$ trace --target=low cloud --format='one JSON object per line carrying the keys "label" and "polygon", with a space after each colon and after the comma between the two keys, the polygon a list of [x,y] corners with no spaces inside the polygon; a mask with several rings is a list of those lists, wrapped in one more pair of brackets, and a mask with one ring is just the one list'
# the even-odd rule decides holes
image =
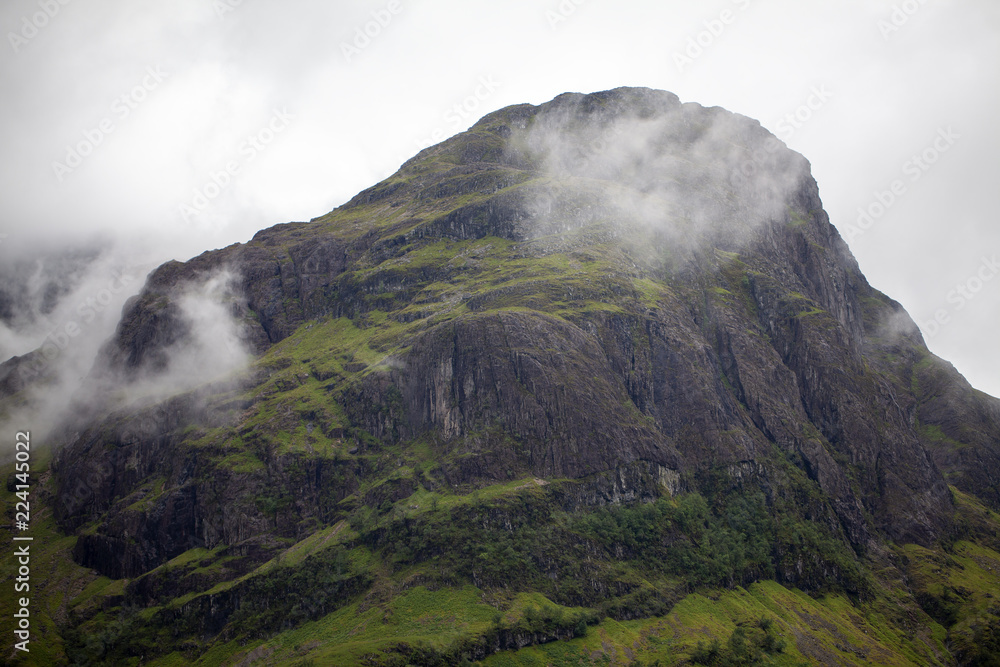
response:
{"label": "low cloud", "polygon": [[141,374],[129,383],[128,391],[132,396],[159,399],[196,388],[206,383],[226,380],[247,366],[252,356],[244,336],[244,329],[240,321],[246,305],[236,291],[237,277],[229,268],[222,268],[202,280],[189,282],[182,287],[173,298],[178,308],[180,321],[186,332],[182,339],[163,351],[167,360],[164,370]]}
{"label": "low cloud", "polygon": [[[148,266],[139,264],[120,248],[92,247],[85,251],[56,252],[5,265],[8,271],[20,271],[21,282],[8,282],[2,297],[13,305],[0,322],[0,339],[3,355],[0,364],[0,430],[31,430],[35,441],[41,444],[74,416],[89,415],[130,404],[160,400],[210,382],[225,381],[247,365],[251,357],[240,320],[245,313],[245,302],[237,295],[235,275],[226,268],[182,285],[170,297],[176,305],[179,326],[185,335],[160,353],[167,362],[154,370],[148,368],[128,377],[108,364],[109,357],[103,353],[116,331],[126,300],[140,292]],[[10,455],[7,446],[0,453],[0,459]]]}
{"label": "low cloud", "polygon": [[[689,251],[710,245],[736,247],[764,223],[786,216],[789,199],[808,174],[808,162],[750,119],[718,109],[680,103],[673,94],[657,91],[616,91],[599,96],[563,95],[537,116],[515,144],[561,185],[539,193],[533,205],[539,216],[537,235],[566,231],[567,226],[606,222],[644,228]],[[570,210],[575,220],[552,220],[549,213]]]}
{"label": "low cloud", "polygon": [[150,265],[121,246],[113,246],[101,240],[93,239],[79,247],[42,247],[29,254],[12,245],[2,248],[2,286],[0,290],[0,430],[32,430],[36,442],[40,442],[66,414],[67,407],[90,371],[101,346],[114,330],[125,301],[138,290]]}

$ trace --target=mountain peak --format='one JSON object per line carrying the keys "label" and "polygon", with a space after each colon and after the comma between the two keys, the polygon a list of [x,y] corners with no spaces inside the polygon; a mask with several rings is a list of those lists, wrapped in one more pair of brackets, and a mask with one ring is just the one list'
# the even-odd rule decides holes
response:
{"label": "mountain peak", "polygon": [[[122,387],[151,387],[162,377],[186,380],[152,402],[81,420],[53,464],[56,514],[62,529],[76,536],[75,561],[115,579],[130,578],[125,598],[148,607],[161,598],[172,560],[197,551],[209,561],[240,548],[233,569],[212,579],[184,578],[191,618],[212,605],[213,631],[239,634],[233,619],[252,617],[264,633],[286,626],[252,606],[278,580],[303,588],[294,566],[255,570],[297,543],[318,551],[308,567],[346,596],[374,595],[373,578],[426,577],[435,585],[542,591],[566,605],[630,605],[635,587],[616,575],[614,552],[629,562],[634,581],[667,577],[679,586],[732,585],[760,580],[863,597],[879,586],[870,569],[891,542],[931,546],[955,534],[959,506],[948,484],[998,509],[1000,404],[976,392],[950,367],[929,353],[901,306],[871,287],[825,212],[807,162],[755,122],[722,109],[682,103],[674,94],[640,87],[590,94],[566,93],[543,105],[515,105],[489,114],[461,134],[422,151],[388,178],[322,217],[263,230],[250,241],[159,268],[129,305],[98,366]],[[613,538],[607,506],[644,516],[643,537]],[[252,371],[219,384],[218,361],[233,347],[244,347]],[[325,598],[297,620],[319,619],[343,604]],[[595,563],[592,578],[564,557],[570,552]],[[349,551],[360,549],[386,567],[367,570]],[[444,546],[453,524],[471,547]],[[72,481],[84,471],[95,481],[82,495]],[[530,525],[541,531],[525,542],[508,538]],[[332,540],[329,554],[311,541],[316,534]],[[500,546],[479,544],[485,526]],[[205,592],[224,581],[226,588],[209,601]],[[177,613],[165,606],[155,617],[164,622]],[[726,543],[727,562],[712,549]]]}
{"label": "mountain peak", "polygon": [[[434,202],[451,203],[457,195],[489,195],[503,190],[513,210],[503,222],[510,230],[490,232],[521,239],[536,238],[576,229],[604,219],[644,236],[654,232],[686,252],[718,246],[733,251],[768,220],[786,217],[792,198],[813,187],[808,162],[750,119],[719,109],[681,103],[673,93],[640,88],[623,88],[587,95],[567,93],[539,106],[515,105],[487,115],[469,130],[420,152],[389,179],[363,192],[318,222],[337,219],[345,210],[377,203],[410,209],[412,221],[436,221]],[[809,207],[822,208],[814,192]],[[426,203],[422,211],[413,206],[414,202]]]}

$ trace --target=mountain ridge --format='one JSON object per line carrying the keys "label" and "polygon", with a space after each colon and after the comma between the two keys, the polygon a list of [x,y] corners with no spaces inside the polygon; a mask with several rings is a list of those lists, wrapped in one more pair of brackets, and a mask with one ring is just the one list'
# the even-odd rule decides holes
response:
{"label": "mountain ridge", "polygon": [[[808,163],[749,118],[680,101],[668,92],[626,88],[587,95],[566,93],[541,106],[517,105],[487,115],[466,132],[420,152],[392,175],[323,217],[262,229],[250,241],[159,267],[129,303],[91,378],[94,396],[135,393],[180,369],[198,369],[219,355],[199,329],[206,313],[233,324],[220,335],[254,359],[250,370],[224,383],[176,385],[178,394],[72,422],[52,463],[52,506],[59,530],[74,536],[73,559],[124,585],[108,603],[144,607],[157,628],[180,622],[180,635],[231,638],[279,632],[281,612],[303,624],[326,617],[357,596],[380,605],[378,591],[411,570],[434,589],[468,582],[483,590],[539,591],[562,606],[600,608],[606,617],[629,619],[663,614],[697,586],[736,586],[763,581],[870,601],[886,595],[879,568],[907,570],[885,554],[897,543],[927,549],[988,532],[990,512],[1000,508],[1000,402],[972,389],[954,369],[928,352],[918,329],[899,304],[872,288],[824,211]],[[599,618],[578,616],[571,625],[516,631],[500,624],[470,656],[580,636]],[[342,541],[295,566],[280,566],[282,554],[333,529]],[[112,643],[111,655],[134,655],[150,638],[134,627]],[[634,515],[656,527],[620,534],[600,522]],[[491,557],[448,551],[446,536],[456,531]],[[910,613],[937,613],[944,597],[906,603]],[[340,602],[298,578],[307,571],[343,595]],[[370,569],[351,560],[359,549],[385,565]],[[280,580],[295,594],[281,603],[268,593]],[[599,563],[589,580],[580,570],[581,557]],[[177,604],[167,582],[183,581]],[[538,535],[535,526],[550,526],[551,542]]]}

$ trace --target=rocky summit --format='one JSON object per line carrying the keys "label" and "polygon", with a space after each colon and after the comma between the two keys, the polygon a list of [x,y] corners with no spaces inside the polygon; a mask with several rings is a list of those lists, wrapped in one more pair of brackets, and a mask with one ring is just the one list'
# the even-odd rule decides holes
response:
{"label": "rocky summit", "polygon": [[[1000,658],[1000,401],[972,388],[954,368],[928,351],[917,327],[899,304],[870,286],[824,210],[808,162],[751,119],[654,90],[627,88],[496,110],[467,131],[420,152],[392,175],[323,217],[262,230],[251,241],[160,266],[127,304],[40,473],[32,587],[39,654],[54,664],[544,665],[799,664],[988,665]],[[6,382],[4,392],[24,391],[25,382]]]}

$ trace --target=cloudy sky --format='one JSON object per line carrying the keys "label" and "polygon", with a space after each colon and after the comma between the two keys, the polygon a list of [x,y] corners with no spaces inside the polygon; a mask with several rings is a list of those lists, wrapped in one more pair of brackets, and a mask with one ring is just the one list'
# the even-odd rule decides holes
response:
{"label": "cloudy sky", "polygon": [[1000,358],[995,341],[1000,322],[1000,236],[996,198],[1000,169],[1000,4],[993,0],[828,0],[717,0],[706,2],[615,0],[387,0],[324,2],[316,0],[4,0],[0,12],[5,44],[0,45],[0,259],[25,258],[49,246],[80,242],[95,234],[151,264],[246,240],[262,227],[321,215],[392,172],[418,149],[465,129],[485,113],[517,102],[542,103],[565,91],[590,92],[628,85],[667,89],[687,100],[752,116],[811,161],[827,209],[873,284],[903,303],[922,328],[933,351],[954,362],[975,386],[1000,396]]}

